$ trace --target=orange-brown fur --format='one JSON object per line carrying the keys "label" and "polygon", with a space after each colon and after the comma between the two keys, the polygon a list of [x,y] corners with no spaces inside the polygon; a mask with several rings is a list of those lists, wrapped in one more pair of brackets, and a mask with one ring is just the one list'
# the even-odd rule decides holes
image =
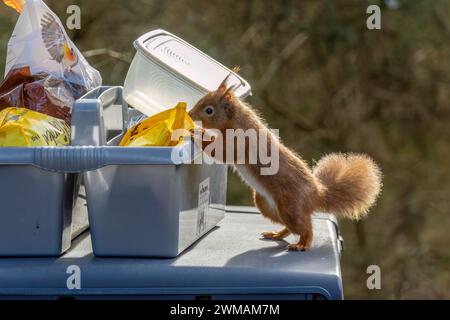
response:
{"label": "orange-brown fur", "polygon": [[[270,144],[276,143],[279,149],[279,171],[274,175],[261,175],[260,170],[263,165],[259,163],[253,164],[245,164],[243,169],[261,186],[266,190],[275,204],[274,208],[265,197],[254,190],[254,202],[264,216],[276,223],[282,224],[286,227],[278,232],[264,232],[262,237],[276,240],[285,238],[291,233],[300,235],[300,242],[288,245],[289,250],[309,250],[312,244],[313,234],[311,216],[314,211],[322,210],[345,218],[358,219],[365,215],[376,199],[381,189],[381,173],[378,167],[368,156],[361,154],[332,154],[324,157],[311,169],[305,161],[293,151],[288,148],[276,137],[269,135],[266,149],[270,150]],[[199,101],[190,113],[193,119],[197,121],[202,121],[203,128],[211,128],[218,129],[223,133],[224,145],[226,145],[225,129],[252,129],[268,131],[267,126],[249,105],[238,99],[226,85],[224,81],[217,90],[208,94]],[[215,113],[211,116],[206,114],[206,107],[213,107]],[[248,141],[246,141],[246,159],[248,159]],[[251,182],[247,181],[252,188],[257,189]],[[226,160],[225,156],[220,161]]]}

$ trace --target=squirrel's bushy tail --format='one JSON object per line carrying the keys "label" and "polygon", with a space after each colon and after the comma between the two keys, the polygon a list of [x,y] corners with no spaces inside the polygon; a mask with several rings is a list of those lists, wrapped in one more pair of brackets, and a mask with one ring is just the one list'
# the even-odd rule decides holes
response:
{"label": "squirrel's bushy tail", "polygon": [[322,158],[313,169],[313,173],[325,187],[325,191],[320,200],[320,209],[326,212],[332,213],[338,216],[357,220],[366,215],[369,208],[373,205],[379,194],[381,189],[381,180],[382,174],[377,164],[368,156],[361,154],[331,154]]}

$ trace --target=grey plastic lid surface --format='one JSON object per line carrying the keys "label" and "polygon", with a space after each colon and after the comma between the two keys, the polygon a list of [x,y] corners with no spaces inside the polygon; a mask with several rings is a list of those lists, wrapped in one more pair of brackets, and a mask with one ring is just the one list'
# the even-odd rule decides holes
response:
{"label": "grey plastic lid surface", "polygon": [[[177,258],[171,259],[98,258],[93,256],[89,233],[83,234],[66,254],[59,258],[11,259],[0,259],[0,295],[95,295],[99,296],[122,295],[170,296],[177,295],[193,296],[198,295],[230,295],[244,299],[252,294],[272,299],[277,297],[302,293],[319,294],[328,299],[343,299],[337,228],[334,222],[323,215],[313,215],[314,239],[312,252],[287,252],[285,241],[264,241],[259,238],[262,231],[277,230],[280,226],[271,224],[253,209],[241,207],[228,211],[224,220],[214,229]],[[66,286],[67,276],[66,270],[69,265],[76,265],[80,267],[82,276],[82,286],[80,290],[68,290]],[[287,241],[295,241],[296,237],[290,236]]]}
{"label": "grey plastic lid surface", "polygon": [[229,69],[180,38],[164,30],[158,29],[145,34],[136,40],[134,43],[135,48],[147,58],[168,69],[193,85],[202,88],[203,90],[210,91],[217,89],[218,85],[231,73],[233,74],[226,83],[230,86],[237,86],[234,91],[237,96],[245,97],[251,94],[251,88],[248,82],[238,75]]}

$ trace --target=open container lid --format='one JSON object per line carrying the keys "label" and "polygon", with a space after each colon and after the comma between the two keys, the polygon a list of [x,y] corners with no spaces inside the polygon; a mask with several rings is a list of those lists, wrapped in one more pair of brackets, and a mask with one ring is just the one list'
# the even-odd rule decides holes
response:
{"label": "open container lid", "polygon": [[[199,93],[199,98],[203,95],[210,91],[216,90],[222,81],[231,73],[232,73],[227,82],[228,86],[236,86],[234,92],[236,96],[243,98],[251,94],[251,88],[248,82],[240,76],[180,38],[164,30],[158,29],[145,34],[136,40],[134,44],[137,51],[154,64],[162,68],[167,72],[174,76]],[[156,85],[160,86],[164,83],[163,79],[159,79],[155,78],[150,80]],[[153,77],[153,73],[145,71],[148,77]],[[149,98],[158,100],[158,97],[152,96]],[[127,80],[124,85],[127,87]]]}

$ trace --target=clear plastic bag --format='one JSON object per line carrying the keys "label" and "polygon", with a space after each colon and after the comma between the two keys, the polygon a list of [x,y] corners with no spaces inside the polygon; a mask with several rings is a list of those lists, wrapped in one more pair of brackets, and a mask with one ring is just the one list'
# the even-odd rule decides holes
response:
{"label": "clear plastic bag", "polygon": [[10,107],[23,107],[50,115],[70,123],[70,116],[73,102],[87,92],[101,84],[101,77],[98,71],[90,66],[80,52],[69,38],[60,20],[45,4],[42,0],[27,0],[20,15],[8,45],[7,57],[4,81],[0,85],[0,110]]}

